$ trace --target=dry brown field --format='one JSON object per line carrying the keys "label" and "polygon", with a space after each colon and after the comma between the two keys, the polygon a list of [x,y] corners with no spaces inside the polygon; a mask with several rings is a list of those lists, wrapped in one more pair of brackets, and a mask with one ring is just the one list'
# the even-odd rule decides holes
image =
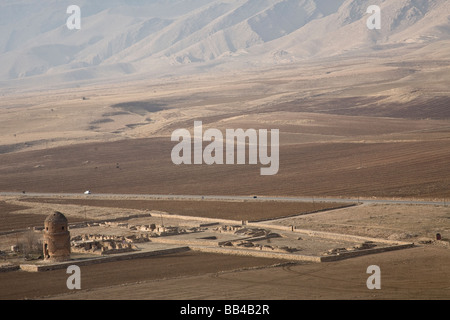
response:
{"label": "dry brown field", "polygon": [[[448,109],[448,76],[445,60],[427,61],[410,57],[399,64],[387,57],[376,59],[345,59],[338,61],[311,62],[232,74],[188,76],[170,79],[149,79],[145,81],[35,92],[31,90],[5,95],[0,103],[3,111],[0,115],[0,191],[81,192],[88,189],[98,193],[278,195],[300,196],[371,197],[450,198],[450,167],[448,161],[450,154],[450,129]],[[171,160],[171,152],[176,143],[169,140],[174,129],[185,128],[192,131],[195,120],[202,120],[204,128],[231,129],[280,129],[280,170],[276,176],[260,176],[260,165],[193,165],[175,166]]]}
{"label": "dry brown field", "polygon": [[[95,193],[136,194],[315,196],[435,199],[441,201],[450,199],[450,160],[449,83],[448,61],[415,61],[410,55],[400,64],[395,57],[320,62],[286,66],[236,74],[176,78],[35,92],[28,90],[5,94],[0,102],[0,192],[76,193],[81,195],[86,189]],[[269,266],[278,261],[193,253],[83,267],[83,291],[67,294],[65,270],[34,274],[19,272],[0,273],[0,299],[44,298],[102,299],[450,299],[449,248],[430,244],[410,249],[321,264],[305,264],[245,270],[257,266]],[[280,129],[280,170],[276,176],[260,176],[260,165],[191,165],[175,166],[170,156],[175,143],[169,139],[174,129],[185,128],[192,132],[194,120],[202,120],[205,128]],[[426,207],[421,208],[358,207],[308,215],[293,222],[300,227],[370,236],[431,237],[442,229],[448,241],[448,208]],[[238,205],[252,215],[255,211],[264,218],[271,218],[275,203],[263,208],[230,202],[223,206],[217,202],[198,207],[186,202],[154,202],[155,208],[190,215],[208,214],[244,218],[243,213],[236,211]],[[121,215],[123,209],[140,209],[145,203],[119,201],[115,202],[89,202],[89,216]],[[382,291],[371,291],[366,288],[367,266],[380,265],[382,272]],[[24,227],[38,217],[26,217],[27,210],[18,221],[8,220],[4,228]],[[70,206],[70,217],[83,218],[83,201]],[[64,206],[60,203],[43,203],[37,214]],[[297,208],[284,205],[275,212],[283,217]],[[18,218],[9,206],[2,217]]]}
{"label": "dry brown field", "polygon": [[363,197],[397,197],[450,199],[449,132],[444,132],[441,136],[430,140],[424,134],[424,141],[357,143],[308,143],[296,145],[280,146],[280,170],[276,176],[260,176],[258,166],[241,165],[201,166],[190,165],[176,166],[171,162],[170,154],[174,144],[162,138],[128,140],[116,142],[75,145],[51,149],[0,155],[1,169],[0,190],[22,192],[81,193],[85,190],[101,193],[226,195],[261,195]]}
{"label": "dry brown field", "polygon": [[40,225],[44,222],[45,216],[32,214],[18,215],[13,212],[26,209],[28,207],[11,204],[0,200],[0,232],[5,231],[18,230]]}
{"label": "dry brown field", "polygon": [[[407,299],[416,300],[448,300],[450,296],[450,275],[447,266],[450,261],[448,249],[436,247],[420,247],[405,250],[378,254],[322,264],[292,264],[276,266],[280,261],[266,259],[197,253],[193,252],[136,260],[87,266],[81,268],[82,290],[75,292],[69,291],[66,286],[67,275],[64,269],[36,274],[23,272],[0,273],[1,290],[0,299],[27,299],[133,300],[137,299],[148,300],[256,300],[399,300]],[[381,269],[381,290],[368,290],[366,284],[369,275],[365,270],[371,265],[378,265]]]}
{"label": "dry brown field", "polygon": [[[18,211],[30,209],[30,207],[17,205],[9,203],[4,201],[0,201],[0,232],[4,231],[8,231],[26,229],[36,227],[42,227],[45,219],[48,215],[33,212],[21,213],[16,212]],[[85,220],[81,217],[71,217],[71,222],[73,223]]]}
{"label": "dry brown field", "polygon": [[345,203],[303,202],[298,203],[282,202],[269,202],[225,201],[200,201],[170,200],[106,200],[84,199],[72,199],[30,198],[28,199],[20,199],[20,201],[28,202],[26,201],[50,204],[68,204],[82,206],[87,206],[145,210],[160,211],[184,216],[218,218],[222,219],[254,221],[267,220],[297,215],[310,214],[310,213],[341,208],[350,205]]}
{"label": "dry brown field", "polygon": [[[238,269],[269,266],[283,262],[273,259],[265,259],[249,257],[231,257],[224,255],[218,255],[202,253],[188,252],[187,253],[158,256],[144,259],[132,260],[86,266],[82,268],[82,288],[89,291],[101,288],[105,289],[109,287],[122,287],[132,283],[137,283],[149,281],[163,281],[167,279],[174,279],[233,270]],[[2,285],[0,291],[0,300],[11,299],[33,299],[67,293],[66,281],[68,276],[65,269],[35,273],[19,271],[14,272],[0,273],[0,281]]]}
{"label": "dry brown field", "polygon": [[[337,300],[450,300],[450,272],[446,266],[450,261],[447,248],[415,248],[405,250],[367,256],[324,264],[296,264],[250,270],[237,270],[233,272],[214,272],[197,276],[191,276],[160,281],[145,281],[124,286],[115,286],[82,291],[75,293],[52,297],[54,299],[107,299],[111,300],[128,299],[197,300],[208,300],[212,299],[229,300]],[[381,270],[381,290],[369,290],[365,284],[369,276],[366,272],[369,265],[378,265]],[[230,257],[232,261],[236,257]]]}

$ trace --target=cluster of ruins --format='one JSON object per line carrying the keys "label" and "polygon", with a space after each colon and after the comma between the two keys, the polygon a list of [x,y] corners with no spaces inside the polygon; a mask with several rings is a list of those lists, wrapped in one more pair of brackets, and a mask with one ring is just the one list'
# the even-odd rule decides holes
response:
{"label": "cluster of ruins", "polygon": [[334,248],[329,250],[325,252],[323,252],[323,255],[335,255],[353,251],[370,249],[375,247],[378,246],[371,241],[367,241],[363,243],[352,247],[346,248],[340,247],[342,248]]}
{"label": "cluster of ruins", "polygon": [[[265,223],[253,223],[234,221],[192,218],[169,215],[164,216],[166,226],[155,222],[163,219],[162,212],[153,217],[149,213],[117,218],[109,220],[73,223],[69,226],[67,218],[61,212],[54,212],[45,219],[43,228],[33,228],[32,232],[41,232],[42,236],[41,245],[43,255],[33,260],[44,259],[44,263],[33,263],[40,268],[47,268],[74,260],[83,261],[91,259],[101,259],[106,261],[161,254],[190,250],[218,253],[261,256],[304,261],[314,261],[319,262],[371,253],[410,247],[414,244],[394,241],[296,229],[291,226],[276,226]],[[32,265],[22,265],[25,269]]]}
{"label": "cluster of ruins", "polygon": [[281,237],[281,235],[277,233],[274,233],[269,230],[258,228],[250,228],[242,226],[236,226],[224,225],[213,229],[215,231],[221,233],[228,233],[236,235],[245,236],[245,239],[240,239],[229,241],[219,243],[219,246],[228,247],[232,247],[249,249],[262,251],[266,251],[286,253],[290,253],[295,252],[299,249],[286,246],[280,246],[265,244],[261,244],[257,243],[258,241]]}
{"label": "cluster of ruins", "polygon": [[128,252],[138,249],[133,245],[134,239],[130,237],[118,236],[92,235],[85,234],[74,237],[71,240],[71,248],[72,252],[83,253],[106,254],[110,254]]}
{"label": "cluster of ruins", "polygon": [[[110,227],[121,228],[126,229],[132,231],[138,231],[150,233],[151,237],[163,236],[184,234],[202,231],[201,227],[200,229],[195,227],[187,229],[174,226],[166,226],[154,224],[133,224],[121,222],[115,222],[105,221],[103,222],[98,222],[88,223],[83,226],[94,227],[98,226],[101,227]],[[78,227],[82,227],[79,224]]]}

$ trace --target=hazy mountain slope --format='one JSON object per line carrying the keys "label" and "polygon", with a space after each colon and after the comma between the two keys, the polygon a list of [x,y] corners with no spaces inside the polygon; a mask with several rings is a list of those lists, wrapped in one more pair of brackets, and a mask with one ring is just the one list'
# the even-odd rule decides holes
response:
{"label": "hazy mountain slope", "polygon": [[[386,1],[360,0],[345,1],[336,13],[320,19],[316,19],[304,27],[297,30],[287,38],[281,38],[269,44],[272,53],[283,48],[284,58],[298,59],[322,56],[327,56],[359,50],[369,51],[374,50],[379,51],[385,46],[428,43],[439,40],[450,39],[450,2],[443,0],[430,1],[410,0]],[[368,30],[366,23],[369,16],[365,11],[369,6],[378,2],[382,10],[380,30]]]}
{"label": "hazy mountain slope", "polygon": [[[184,64],[198,64],[204,67],[222,64],[228,68],[244,63],[264,65],[315,57],[329,56],[359,50],[381,50],[385,45],[428,44],[450,38],[450,3],[446,0],[239,0],[234,1],[176,0],[132,1],[118,0],[76,1],[81,9],[81,30],[68,30],[66,9],[73,2],[50,0],[5,0],[0,3],[0,81],[12,80],[44,75],[59,81],[92,79],[144,72],[159,74],[174,72]],[[368,17],[367,8],[374,3],[382,8],[382,30],[368,30],[365,23]]]}

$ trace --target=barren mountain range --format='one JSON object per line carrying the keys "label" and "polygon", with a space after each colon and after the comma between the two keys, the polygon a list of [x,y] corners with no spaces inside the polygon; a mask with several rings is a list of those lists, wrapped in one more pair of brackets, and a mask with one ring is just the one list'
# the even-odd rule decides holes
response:
{"label": "barren mountain range", "polygon": [[[446,0],[227,0],[169,0],[135,1],[115,0],[109,1],[4,0],[0,5],[0,86],[6,86],[14,81],[27,79],[28,83],[58,83],[139,75],[153,76],[169,75],[187,72],[240,69],[244,67],[263,67],[315,58],[336,57],[343,55],[364,54],[381,55],[388,51],[406,47],[412,49],[407,53],[421,56],[446,57],[450,56],[450,3]],[[381,30],[368,30],[366,23],[371,14],[366,11],[370,5],[378,5],[381,9]],[[70,16],[66,9],[72,4],[80,7],[81,29],[69,30],[66,23]]]}

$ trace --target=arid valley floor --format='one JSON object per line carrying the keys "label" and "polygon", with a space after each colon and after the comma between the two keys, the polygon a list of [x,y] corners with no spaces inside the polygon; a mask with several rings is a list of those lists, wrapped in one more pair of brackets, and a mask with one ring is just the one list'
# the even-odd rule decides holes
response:
{"label": "arid valley floor", "polygon": [[[301,237],[306,244],[298,244],[298,250],[313,250],[321,241],[302,235],[290,239],[289,228],[411,243],[409,248],[320,263],[192,250],[144,258],[82,266],[82,290],[73,292],[66,288],[67,273],[63,269],[35,273],[20,271],[0,272],[0,299],[287,299],[450,299],[450,293],[450,165],[450,101],[448,60],[438,58],[424,61],[408,56],[400,63],[387,55],[377,59],[366,57],[276,67],[272,69],[215,75],[184,76],[154,80],[135,81],[36,91],[4,91],[0,104],[0,245],[2,266],[18,262],[7,257],[12,245],[25,241],[33,227],[42,227],[46,216],[56,210],[65,214],[70,223],[92,222],[149,213],[155,221],[126,221],[135,225],[180,223],[161,213],[183,216],[184,223],[196,225],[204,219],[216,219],[265,223],[267,229],[282,235],[264,243],[273,246]],[[170,155],[175,144],[170,138],[173,131],[182,127],[192,131],[195,120],[202,120],[205,128],[280,129],[280,170],[276,176],[261,176],[256,165],[173,165]],[[372,265],[381,266],[382,290],[368,290],[366,269]],[[170,195],[223,196],[247,196],[247,201],[170,199]],[[308,202],[264,201],[264,197],[309,197]],[[341,203],[314,201],[318,198],[352,199],[351,207]],[[140,195],[161,195],[161,199],[136,199]],[[207,230],[203,240],[215,239]],[[326,242],[327,250],[340,247]],[[376,199],[386,200],[381,203],[363,202]],[[402,200],[407,203],[391,203],[387,200]],[[72,236],[83,230],[73,228]],[[93,195],[82,195],[88,189]]]}

